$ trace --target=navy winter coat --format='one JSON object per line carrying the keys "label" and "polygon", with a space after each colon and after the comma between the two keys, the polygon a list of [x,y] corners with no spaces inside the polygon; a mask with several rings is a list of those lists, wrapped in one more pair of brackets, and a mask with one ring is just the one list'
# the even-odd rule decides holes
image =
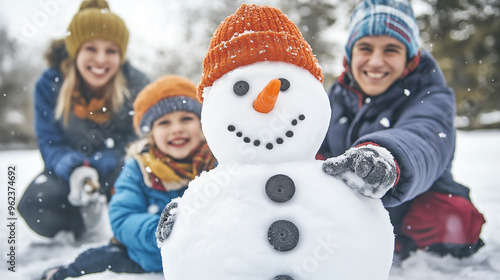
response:
{"label": "navy winter coat", "polygon": [[417,68],[404,78],[398,80],[384,93],[378,96],[368,97],[355,90],[353,80],[349,74],[343,75],[342,81],[336,81],[329,92],[332,114],[329,130],[319,153],[327,158],[340,155],[348,149],[361,143],[373,142],[389,150],[395,158],[401,171],[399,183],[381,199],[386,207],[397,206],[429,190],[459,195],[469,199],[469,189],[455,182],[450,172],[451,163],[454,155],[456,131],[454,127],[454,119],[456,111],[455,95],[452,89],[447,87],[443,74],[431,54],[422,50],[421,61]]}
{"label": "navy winter coat", "polygon": [[79,119],[70,111],[67,127],[63,125],[62,119],[55,120],[55,108],[63,80],[63,76],[58,69],[52,68],[46,70],[36,84],[34,96],[34,106],[35,130],[38,142],[38,146],[44,160],[46,169],[52,171],[61,178],[68,180],[71,172],[74,168],[80,166],[86,159],[99,173],[100,177],[104,177],[121,165],[125,154],[125,145],[137,138],[132,125],[133,102],[137,94],[149,81],[147,77],[126,62],[121,69],[127,81],[127,86],[130,92],[130,98],[126,98],[125,102],[120,111],[116,113],[110,121],[104,124],[97,124],[87,120]]}

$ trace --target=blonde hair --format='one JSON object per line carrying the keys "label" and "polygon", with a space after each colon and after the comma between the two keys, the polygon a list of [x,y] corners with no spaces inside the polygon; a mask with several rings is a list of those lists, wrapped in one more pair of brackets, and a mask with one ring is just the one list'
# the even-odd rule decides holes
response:
{"label": "blonde hair", "polygon": [[[64,80],[60,90],[55,109],[55,116],[57,120],[63,118],[63,122],[65,126],[67,125],[71,106],[71,97],[75,90],[80,90],[80,86],[82,79],[78,72],[75,62],[72,60],[68,59],[61,64],[61,69],[63,73]],[[105,95],[110,95],[110,100],[112,113],[118,111],[125,101],[125,97],[130,97],[130,93],[126,85],[126,80],[121,70],[121,68],[114,77],[110,81],[108,84]]]}

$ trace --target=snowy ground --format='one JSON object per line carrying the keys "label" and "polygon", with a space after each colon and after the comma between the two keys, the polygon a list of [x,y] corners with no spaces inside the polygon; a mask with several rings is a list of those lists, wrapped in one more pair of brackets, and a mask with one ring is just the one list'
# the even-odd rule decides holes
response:
{"label": "snowy ground", "polygon": [[[486,216],[487,224],[483,227],[482,238],[487,245],[472,257],[460,260],[449,257],[439,257],[420,251],[413,255],[398,266],[394,266],[390,275],[390,280],[455,280],[462,279],[485,280],[500,280],[500,210],[500,130],[489,131],[459,132],[457,142],[457,150],[455,163],[453,167],[454,176],[460,182],[470,187],[472,199],[481,212]],[[7,225],[13,221],[7,219],[8,202],[7,175],[9,165],[16,165],[16,202],[18,202],[26,186],[44,167],[37,149],[27,151],[6,151],[0,152],[0,180],[2,188],[0,198],[0,217],[2,225],[0,225],[0,279],[24,280],[39,279],[41,274],[46,268],[70,262],[81,252],[91,247],[106,243],[111,234],[108,225],[103,222],[103,233],[99,241],[75,243],[69,235],[58,235],[56,240],[49,240],[39,237],[30,230],[17,213],[16,230],[12,235]],[[124,280],[143,279],[162,280],[164,276],[160,273],[143,275],[117,274],[109,272],[85,276],[78,279],[85,280],[108,279]],[[8,271],[10,249],[9,236],[16,239],[15,264],[15,272]]]}

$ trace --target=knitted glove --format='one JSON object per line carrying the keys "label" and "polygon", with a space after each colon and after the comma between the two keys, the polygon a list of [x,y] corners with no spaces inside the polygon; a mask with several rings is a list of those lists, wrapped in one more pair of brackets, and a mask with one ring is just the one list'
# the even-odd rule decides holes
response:
{"label": "knitted glove", "polygon": [[374,198],[380,198],[391,188],[395,185],[398,174],[396,162],[388,150],[382,147],[369,144],[348,149],[344,154],[334,158],[327,159],[323,164],[322,168],[325,173],[343,181],[351,188],[366,196]]}
{"label": "knitted glove", "polygon": [[69,178],[70,191],[68,195],[68,199],[70,203],[74,206],[85,206],[92,202],[99,200],[101,195],[98,191],[100,187],[99,181],[99,176],[97,170],[91,167],[87,166],[81,166],[74,169]]}
{"label": "knitted glove", "polygon": [[168,238],[173,228],[173,227],[177,213],[177,208],[178,206],[177,199],[174,199],[165,207],[161,215],[159,223],[157,227],[156,235],[157,241],[157,245],[160,249],[165,240]]}

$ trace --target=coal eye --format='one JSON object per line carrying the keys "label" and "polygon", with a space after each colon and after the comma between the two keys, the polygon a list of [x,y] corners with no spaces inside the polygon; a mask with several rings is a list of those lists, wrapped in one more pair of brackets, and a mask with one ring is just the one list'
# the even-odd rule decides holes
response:
{"label": "coal eye", "polygon": [[281,84],[280,91],[284,91],[288,90],[290,86],[290,82],[286,79],[284,78],[280,78]]}
{"label": "coal eye", "polygon": [[249,90],[249,84],[245,81],[239,81],[235,83],[233,87],[233,91],[236,95],[241,96],[245,95]]}

